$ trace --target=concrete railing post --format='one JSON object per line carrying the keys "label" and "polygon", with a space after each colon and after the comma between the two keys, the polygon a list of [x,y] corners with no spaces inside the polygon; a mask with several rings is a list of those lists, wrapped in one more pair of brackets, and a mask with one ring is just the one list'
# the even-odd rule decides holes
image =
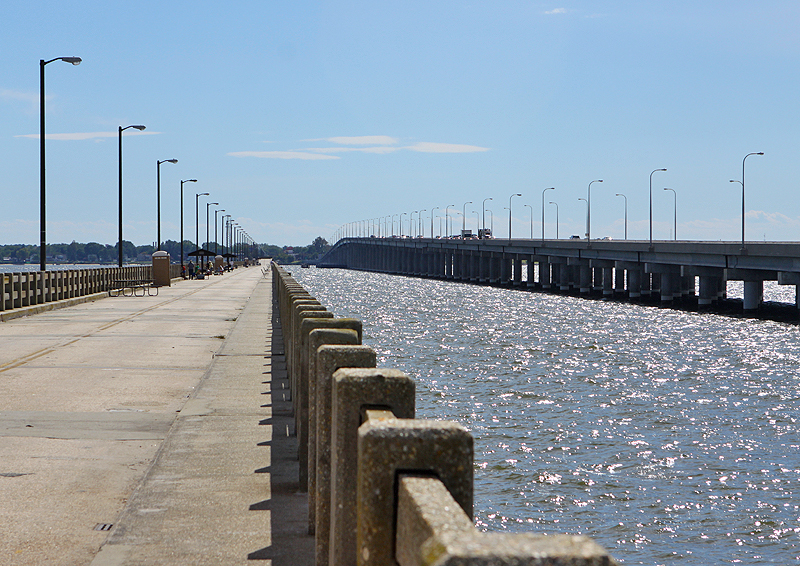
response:
{"label": "concrete railing post", "polygon": [[[332,477],[331,473],[332,451],[332,429],[333,375],[339,368],[375,368],[377,358],[374,350],[366,346],[357,346],[325,344],[318,348],[316,358],[316,426],[315,509],[315,546],[316,564],[323,566],[329,564],[331,548]],[[337,330],[334,332],[354,332]]]}
{"label": "concrete railing post", "polygon": [[394,563],[394,525],[396,482],[399,472],[435,476],[441,481],[470,520],[472,516],[473,492],[473,437],[461,424],[447,421],[389,419],[370,419],[358,429],[358,518],[357,557],[359,566],[381,566]]}
{"label": "concrete railing post", "polygon": [[365,419],[365,410],[369,408],[386,408],[399,418],[413,419],[415,403],[415,385],[409,377],[400,371],[388,369],[364,369],[342,368],[333,373],[332,410],[331,471],[332,494],[331,503],[331,563],[340,566],[352,566],[356,565],[357,497],[356,479],[358,471],[358,445],[359,427]]}

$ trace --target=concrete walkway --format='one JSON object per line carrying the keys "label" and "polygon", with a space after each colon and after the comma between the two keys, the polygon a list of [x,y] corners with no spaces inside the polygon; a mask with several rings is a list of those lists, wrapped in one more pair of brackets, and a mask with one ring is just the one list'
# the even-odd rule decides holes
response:
{"label": "concrete walkway", "polygon": [[0,564],[102,565],[249,564],[255,559],[267,564],[313,564],[313,537],[306,534],[307,497],[297,493],[296,439],[292,429],[279,323],[273,320],[271,283],[257,266],[202,281],[183,281],[161,290],[158,297],[114,297],[0,323]]}

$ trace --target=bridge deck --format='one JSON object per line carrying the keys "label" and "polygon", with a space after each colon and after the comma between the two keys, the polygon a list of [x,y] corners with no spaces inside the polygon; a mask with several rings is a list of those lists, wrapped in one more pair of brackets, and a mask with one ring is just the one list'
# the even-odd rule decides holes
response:
{"label": "bridge deck", "polygon": [[313,564],[313,538],[306,534],[306,496],[297,494],[296,439],[292,432],[279,324],[273,324],[271,286],[257,267],[202,281],[187,281],[161,290],[160,296],[109,298],[0,324],[0,516],[4,528],[0,543],[0,564],[91,564],[95,566],[178,564],[244,564],[253,559],[272,559],[273,564]]}

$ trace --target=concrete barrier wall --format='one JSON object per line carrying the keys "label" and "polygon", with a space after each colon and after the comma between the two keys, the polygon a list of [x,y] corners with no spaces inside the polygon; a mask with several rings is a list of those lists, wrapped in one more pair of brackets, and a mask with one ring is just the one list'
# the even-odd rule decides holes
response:
{"label": "concrete barrier wall", "polygon": [[309,491],[309,533],[315,535],[316,564],[329,566],[444,565],[563,565],[578,566],[613,565],[617,563],[605,550],[586,536],[482,533],[473,527],[473,438],[458,422],[415,419],[415,383],[399,370],[377,368],[375,351],[361,344],[361,321],[334,317],[282,268],[272,263],[274,294],[281,317],[299,447],[301,491]]}
{"label": "concrete barrier wall", "polygon": [[[99,293],[107,292],[112,286],[113,281],[122,279],[151,280],[152,267],[148,265],[133,266],[86,269],[0,273],[0,312],[18,308],[26,307]],[[170,275],[174,278],[180,277],[180,265],[170,265]]]}

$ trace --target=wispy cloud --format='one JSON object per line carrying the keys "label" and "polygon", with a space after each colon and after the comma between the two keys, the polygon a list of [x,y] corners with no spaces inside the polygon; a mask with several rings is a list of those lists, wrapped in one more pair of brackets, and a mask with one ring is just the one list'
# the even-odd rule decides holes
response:
{"label": "wispy cloud", "polygon": [[262,158],[285,159],[315,160],[340,159],[336,156],[300,151],[243,151],[241,152],[230,152],[226,155],[237,157],[253,157]]}
{"label": "wispy cloud", "polygon": [[[49,134],[45,134],[45,139],[50,140],[72,141],[108,138],[113,137],[118,137],[118,130],[111,132],[87,132],[71,133]],[[152,135],[157,135],[162,132],[150,131],[132,131],[125,133],[125,136]],[[39,134],[25,134],[13,136],[19,138],[24,138],[39,139]]]}
{"label": "wispy cloud", "polygon": [[546,11],[543,13],[547,15],[564,14],[568,11],[564,8],[557,8],[555,9]]}
{"label": "wispy cloud", "polygon": [[[286,159],[303,159],[307,160],[324,159],[339,159],[339,157],[331,154],[351,153],[388,154],[403,151],[411,151],[423,153],[472,153],[489,151],[490,148],[471,145],[434,142],[419,142],[409,145],[401,146],[398,139],[390,136],[379,135],[375,136],[345,136],[311,139],[303,141],[325,141],[339,145],[330,147],[311,147],[281,151],[248,151],[227,153],[229,156]],[[366,147],[352,147],[360,144]]]}
{"label": "wispy cloud", "polygon": [[322,138],[303,140],[304,141],[326,141],[342,145],[392,145],[397,144],[399,140],[390,136],[380,135],[373,135],[371,136],[342,136],[327,138]]}

